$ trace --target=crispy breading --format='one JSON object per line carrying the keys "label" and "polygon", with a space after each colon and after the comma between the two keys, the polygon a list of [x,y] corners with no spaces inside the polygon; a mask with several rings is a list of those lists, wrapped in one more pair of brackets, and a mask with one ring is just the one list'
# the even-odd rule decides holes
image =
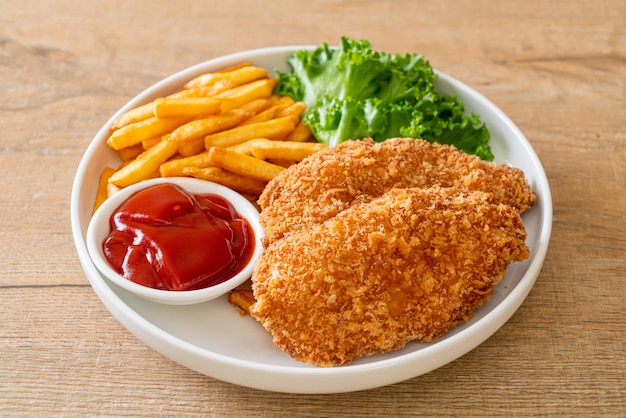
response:
{"label": "crispy breading", "polygon": [[[517,208],[495,202],[492,194],[436,186],[428,189],[414,188],[391,189],[377,198],[355,203],[325,220],[294,231],[271,243],[256,265],[252,280],[255,302],[250,312],[272,335],[275,344],[297,360],[321,367],[345,364],[358,358],[401,348],[410,341],[434,341],[456,325],[467,320],[490,296],[494,287],[504,276],[509,263],[526,259],[530,255],[525,243],[526,234]],[[358,196],[347,179],[347,192],[328,193],[328,196]],[[315,191],[320,189],[314,179],[305,178],[297,189],[302,191],[307,183],[313,183]],[[313,166],[322,168],[330,155],[324,155]],[[306,195],[298,194],[301,207],[308,205]],[[470,161],[477,171],[484,164]],[[380,167],[375,170],[378,176],[386,176]],[[319,178],[326,174],[311,172],[311,176]],[[298,179],[283,182],[299,185]],[[346,157],[346,166],[350,166],[349,153]],[[416,175],[427,177],[428,173],[424,171]],[[456,153],[443,153],[451,158]]]}
{"label": "crispy breading", "polygon": [[393,187],[413,187],[428,188],[434,186],[450,187],[454,186],[467,191],[483,191],[489,193],[493,202],[509,204],[522,212],[533,205],[535,197],[521,170],[506,165],[483,161],[475,156],[466,154],[452,146],[431,144],[423,140],[396,138],[377,143],[369,139],[358,141],[347,141],[331,149],[320,151],[296,165],[282,172],[267,185],[258,201],[262,210],[261,219],[266,231],[266,243],[270,243],[280,238],[289,231],[305,227],[331,218],[354,204],[366,202],[380,196]]}

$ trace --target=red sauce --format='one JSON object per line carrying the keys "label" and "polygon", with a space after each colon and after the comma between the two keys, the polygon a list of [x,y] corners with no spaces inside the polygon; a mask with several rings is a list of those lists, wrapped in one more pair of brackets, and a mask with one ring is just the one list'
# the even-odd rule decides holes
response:
{"label": "red sauce", "polygon": [[177,186],[169,184],[160,184],[145,189],[134,194],[113,213],[110,219],[111,232],[103,242],[104,255],[113,268],[127,279],[151,288],[178,291],[200,289],[221,283],[236,275],[248,263],[254,250],[254,233],[249,223],[238,215],[230,202],[214,194],[190,194]]}

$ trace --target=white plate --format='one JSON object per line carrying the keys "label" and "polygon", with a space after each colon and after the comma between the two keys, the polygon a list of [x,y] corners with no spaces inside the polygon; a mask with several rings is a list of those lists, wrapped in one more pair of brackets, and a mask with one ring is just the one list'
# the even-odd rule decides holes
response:
{"label": "white plate", "polygon": [[290,46],[247,51],[211,60],[186,69],[157,83],[134,98],[122,108],[105,124],[92,141],[83,157],[76,174],[71,201],[71,220],[74,239],[80,261],[93,289],[113,315],[131,332],[158,352],[191,369],[211,377],[236,384],[271,391],[298,393],[334,393],[369,389],[407,380],[440,367],[467,353],[493,334],[513,315],[530,291],[540,271],[547,251],[552,225],[552,204],[548,181],[542,166],[529,142],[509,118],[488,100],[467,86],[447,75],[439,73],[437,84],[443,93],[456,95],[465,103],[467,112],[479,113],[492,133],[491,146],[498,162],[506,162],[523,170],[537,195],[535,206],[523,215],[531,256],[528,260],[510,266],[504,279],[496,288],[490,301],[480,308],[469,322],[457,327],[436,343],[423,344],[411,343],[404,348],[390,353],[360,359],[346,366],[331,368],[315,368],[295,361],[273,345],[270,335],[250,317],[241,317],[224,297],[202,304],[187,306],[165,306],[136,297],[103,278],[88,256],[85,239],[100,172],[106,164],[118,165],[117,155],[105,145],[107,132],[114,119],[130,108],[177,90],[187,81],[203,73],[245,61],[273,70],[289,71],[285,59],[297,49],[312,47]]}

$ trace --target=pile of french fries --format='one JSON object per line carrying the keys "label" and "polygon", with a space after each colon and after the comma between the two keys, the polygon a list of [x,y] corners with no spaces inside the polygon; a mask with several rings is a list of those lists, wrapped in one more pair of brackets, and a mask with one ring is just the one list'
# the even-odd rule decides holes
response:
{"label": "pile of french fries", "polygon": [[101,174],[94,210],[107,198],[121,189],[146,179],[158,177],[189,176],[215,182],[233,189],[255,202],[267,183],[285,168],[326,147],[314,141],[309,127],[301,122],[301,116],[306,107],[305,103],[272,94],[278,79],[269,76],[268,71],[245,62],[216,72],[204,74],[189,81],[181,90],[125,112],[112,125],[107,144],[119,154],[122,162],[118,168],[106,167]]}

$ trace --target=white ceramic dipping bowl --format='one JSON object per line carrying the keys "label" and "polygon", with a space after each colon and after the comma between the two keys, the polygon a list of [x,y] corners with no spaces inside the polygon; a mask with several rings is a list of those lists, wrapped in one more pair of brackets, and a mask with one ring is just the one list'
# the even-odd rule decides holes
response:
{"label": "white ceramic dipping bowl", "polygon": [[[251,276],[254,263],[258,257],[262,254],[263,248],[261,240],[264,235],[264,231],[259,222],[259,214],[254,205],[241,195],[229,188],[209,181],[190,178],[169,177],[147,180],[127,187],[108,198],[98,209],[94,214],[89,224],[87,232],[87,248],[91,259],[101,273],[109,280],[124,289],[148,300],[160,303],[174,305],[185,305],[203,302],[219,297],[245,282]],[[110,232],[109,220],[113,212],[132,195],[141,190],[159,184],[172,184],[180,187],[191,194],[214,194],[223,197],[233,205],[237,213],[248,221],[254,232],[255,239],[253,256],[241,271],[226,281],[216,285],[201,289],[185,291],[174,291],[155,289],[138,284],[125,278],[113,269],[104,256],[102,245],[103,241]]]}

